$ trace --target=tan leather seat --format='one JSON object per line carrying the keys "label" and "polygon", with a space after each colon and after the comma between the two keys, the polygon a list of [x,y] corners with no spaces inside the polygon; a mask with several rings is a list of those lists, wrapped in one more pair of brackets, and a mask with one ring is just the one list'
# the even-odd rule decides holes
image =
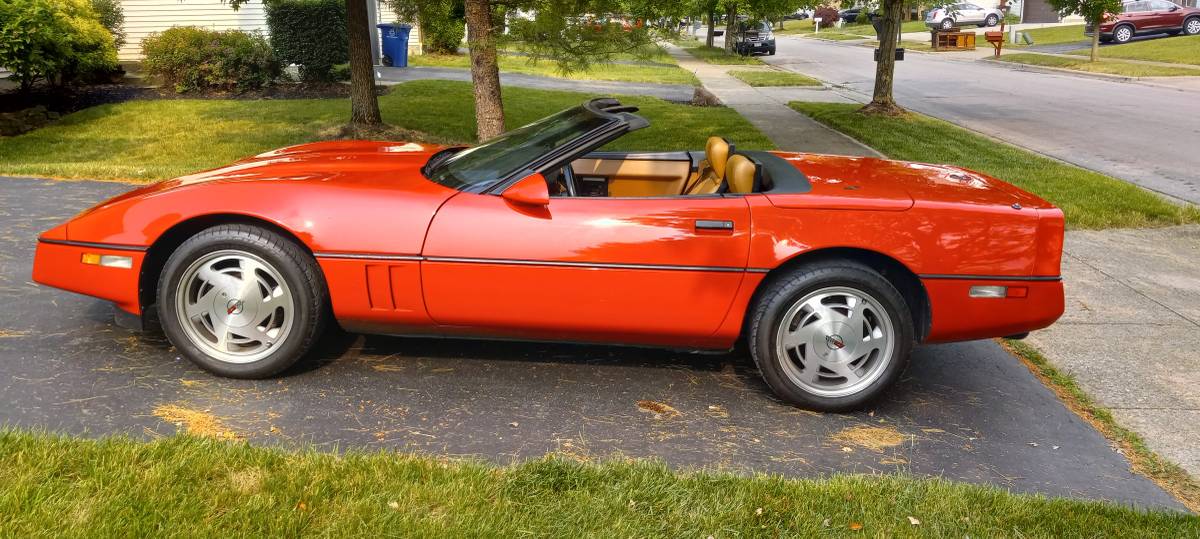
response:
{"label": "tan leather seat", "polygon": [[718,191],[725,178],[728,160],[734,149],[733,145],[721,137],[713,136],[706,141],[705,155],[706,159],[700,163],[697,177],[686,185],[683,191],[683,195],[693,195],[712,194]]}
{"label": "tan leather seat", "polygon": [[755,192],[760,185],[758,166],[748,158],[743,155],[735,155],[728,159],[726,167],[726,180],[728,187],[727,192],[744,194]]}

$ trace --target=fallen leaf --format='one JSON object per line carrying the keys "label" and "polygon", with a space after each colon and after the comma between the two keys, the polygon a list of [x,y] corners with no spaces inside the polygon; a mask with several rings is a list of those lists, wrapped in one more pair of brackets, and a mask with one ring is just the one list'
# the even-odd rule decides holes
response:
{"label": "fallen leaf", "polygon": [[303,511],[307,510],[307,504],[303,502],[299,502],[296,506],[298,510]]}
{"label": "fallen leaf", "polygon": [[911,525],[915,526],[919,526],[922,522],[920,520],[912,516],[907,517]]}
{"label": "fallen leaf", "polygon": [[398,502],[394,501],[389,501],[388,504],[389,507],[394,510],[398,510],[400,506]]}
{"label": "fallen leaf", "polygon": [[822,521],[822,527],[826,527],[826,528],[830,526],[831,520],[828,518],[827,518]]}
{"label": "fallen leaf", "polygon": [[853,531],[858,531],[863,529],[863,525],[857,522],[853,522],[849,524],[849,529]]}
{"label": "fallen leaf", "polygon": [[761,507],[756,509],[755,514],[760,516],[763,514],[763,510]]}
{"label": "fallen leaf", "polygon": [[853,449],[849,447],[845,446],[844,446],[841,448],[842,452],[847,452],[845,453],[853,452]]}
{"label": "fallen leaf", "polygon": [[636,404],[640,410],[653,413],[658,418],[669,418],[681,415],[678,410],[664,403],[651,400],[639,400]]}
{"label": "fallen leaf", "polygon": [[517,422],[512,422],[508,425],[511,425],[509,426],[515,428],[519,427],[519,423]]}

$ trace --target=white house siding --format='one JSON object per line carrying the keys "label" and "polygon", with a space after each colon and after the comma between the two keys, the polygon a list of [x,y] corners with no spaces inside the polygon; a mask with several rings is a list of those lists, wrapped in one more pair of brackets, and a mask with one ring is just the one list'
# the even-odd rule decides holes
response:
{"label": "white house siding", "polygon": [[[265,12],[261,1],[246,2],[236,11],[220,0],[121,0],[125,18],[126,44],[119,50],[119,58],[124,61],[141,60],[141,41],[150,34],[163,31],[175,26],[196,26],[217,30],[236,29],[246,31],[260,31],[266,36],[267,28]],[[395,16],[383,2],[377,0],[377,12],[380,22],[395,22]],[[410,40],[410,54],[420,54],[419,31],[414,27]]]}

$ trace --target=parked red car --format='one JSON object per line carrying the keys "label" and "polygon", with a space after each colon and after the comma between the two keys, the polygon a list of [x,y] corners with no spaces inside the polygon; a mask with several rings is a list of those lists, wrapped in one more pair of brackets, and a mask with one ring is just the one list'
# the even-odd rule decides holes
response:
{"label": "parked red car", "polygon": [[40,235],[32,275],[39,283],[114,301],[128,322],[154,316],[178,351],[209,372],[246,379],[277,374],[309,351],[327,323],[364,333],[490,337],[645,345],[727,351],[742,339],[771,388],[786,401],[820,410],[842,410],[862,406],[900,378],[913,345],[1024,334],[1053,323],[1065,309],[1060,268],[1064,214],[1048,202],[999,180],[955,167],[865,158],[738,150],[720,137],[711,137],[704,152],[599,152],[597,148],[649,122],[613,99],[597,99],[469,148],[382,141],[325,141],[271,151],[222,168],[150,185],[107,201]]}
{"label": "parked red car", "polygon": [[[1104,23],[1100,25],[1100,40],[1104,42],[1126,43],[1136,35],[1171,34],[1200,35],[1200,9],[1183,7],[1167,0],[1140,0],[1124,3],[1122,13],[1112,16]],[[1093,26],[1089,25],[1085,30],[1085,35],[1092,36]]]}

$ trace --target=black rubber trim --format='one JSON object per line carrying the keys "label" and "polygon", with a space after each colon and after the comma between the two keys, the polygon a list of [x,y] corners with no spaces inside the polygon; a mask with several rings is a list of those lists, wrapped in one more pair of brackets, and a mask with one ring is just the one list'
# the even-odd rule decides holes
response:
{"label": "black rubber trim", "polygon": [[40,243],[81,247],[86,247],[110,250],[138,252],[145,252],[149,248],[145,246],[139,246],[120,244],[63,240],[39,238]]}
{"label": "black rubber trim", "polygon": [[721,266],[701,266],[679,265],[624,263],[585,262],[492,258],[423,256],[413,255],[388,255],[369,253],[319,252],[314,254],[318,258],[333,258],[390,261],[416,261],[458,263],[534,266],[577,267],[581,268],[683,271],[768,273],[771,269],[763,268],[748,268]]}
{"label": "black rubber trim", "polygon": [[740,150],[735,153],[749,158],[761,167],[762,179],[764,187],[760,192],[766,194],[797,194],[806,193],[812,190],[812,185],[806,176],[790,162],[772,153],[765,151]]}
{"label": "black rubber trim", "polygon": [[1062,281],[1062,276],[1008,276],[986,275],[970,275],[948,274],[918,274],[919,279],[944,280],[977,280],[1000,281]]}

